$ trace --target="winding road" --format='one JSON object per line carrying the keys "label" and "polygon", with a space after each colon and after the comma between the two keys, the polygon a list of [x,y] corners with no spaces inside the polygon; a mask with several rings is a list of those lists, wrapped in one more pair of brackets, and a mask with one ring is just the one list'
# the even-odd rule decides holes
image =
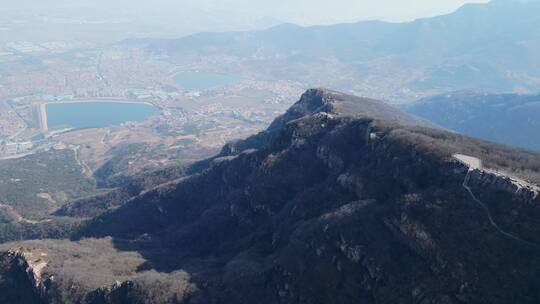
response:
{"label": "winding road", "polygon": [[15,210],[12,206],[0,203],[0,209],[7,211],[8,215],[12,217],[16,222],[20,223],[35,224],[51,222],[53,220],[49,219],[46,219],[38,221],[34,220],[30,220],[23,217],[20,213]]}
{"label": "winding road", "polygon": [[489,221],[491,225],[497,232],[506,237],[513,240],[526,245],[535,247],[540,249],[540,244],[534,243],[520,238],[502,229],[494,220],[490,210],[488,206],[477,197],[472,190],[469,184],[471,173],[475,170],[482,170],[482,162],[480,159],[473,157],[459,154],[455,154],[454,157],[469,167],[469,170],[468,170],[462,185],[464,189],[468,192],[471,198],[485,211]]}

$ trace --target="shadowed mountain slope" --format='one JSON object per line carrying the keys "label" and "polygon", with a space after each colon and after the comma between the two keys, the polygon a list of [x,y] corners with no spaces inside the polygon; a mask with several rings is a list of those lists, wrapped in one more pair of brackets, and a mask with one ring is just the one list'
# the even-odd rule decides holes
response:
{"label": "shadowed mountain slope", "polygon": [[540,151],[540,95],[528,95],[502,94],[498,95],[467,92],[461,92],[428,98],[405,107],[408,112],[431,121],[443,127],[472,136],[505,144]]}
{"label": "shadowed mountain slope", "polygon": [[[48,254],[39,258],[47,263],[34,278],[35,292],[44,302],[55,303],[53,295],[62,294],[71,299],[84,299],[83,303],[122,303],[121,298],[148,302],[160,282],[179,275],[181,286],[165,287],[162,297],[168,303],[503,303],[509,302],[532,303],[540,299],[540,250],[534,245],[540,243],[538,219],[540,215],[538,192],[534,184],[539,182],[540,155],[512,149],[434,128],[383,103],[321,89],[307,91],[287,113],[277,119],[266,131],[240,142],[229,144],[219,156],[193,166],[185,177],[141,193],[115,209],[97,217],[75,234],[71,246],[84,253],[96,242],[109,256],[90,255],[68,257],[72,273],[79,262],[83,270],[88,263],[114,263],[119,255],[131,257],[134,262],[103,278],[102,289],[82,282],[92,271],[70,277],[76,292],[65,291],[63,284],[48,283],[52,276],[66,276],[59,269],[54,246],[38,243],[7,244],[2,248],[21,248],[0,258],[10,275],[0,282],[0,292],[21,280],[16,261],[41,250]],[[480,158],[485,166],[470,171],[464,162],[453,157],[455,152]],[[491,218],[473,199],[465,186],[488,206]],[[517,236],[520,242],[508,237],[500,231]],[[501,231],[495,229],[488,218],[494,219]],[[16,289],[9,289],[11,297],[17,297]],[[146,279],[150,271],[154,280]],[[87,237],[101,240],[88,242]],[[140,292],[146,286],[147,293]]]}

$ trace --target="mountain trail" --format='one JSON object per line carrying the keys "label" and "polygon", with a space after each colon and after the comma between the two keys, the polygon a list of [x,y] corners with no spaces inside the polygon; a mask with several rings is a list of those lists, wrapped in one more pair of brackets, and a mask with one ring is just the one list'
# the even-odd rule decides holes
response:
{"label": "mountain trail", "polygon": [[469,184],[471,173],[476,170],[483,170],[483,166],[481,160],[477,158],[465,155],[455,154],[454,157],[469,167],[469,169],[465,177],[462,185],[464,189],[468,192],[471,197],[485,212],[492,227],[499,233],[507,238],[511,239],[520,243],[540,249],[540,244],[528,241],[521,238],[503,230],[494,220],[490,210],[488,206],[477,197],[472,190]]}

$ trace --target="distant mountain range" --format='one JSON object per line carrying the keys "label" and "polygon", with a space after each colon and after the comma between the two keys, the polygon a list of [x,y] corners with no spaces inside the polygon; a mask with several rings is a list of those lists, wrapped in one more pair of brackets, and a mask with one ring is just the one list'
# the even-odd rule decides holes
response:
{"label": "distant mountain range", "polygon": [[425,99],[405,107],[408,112],[415,115],[426,119],[442,127],[446,128],[472,136],[514,146],[536,150],[540,151],[540,95],[492,94],[464,92],[448,94]]}
{"label": "distant mountain range", "polygon": [[262,132],[247,139],[226,145],[219,155],[183,169],[158,173],[112,194],[77,202],[59,213],[91,218],[71,231],[71,240],[44,240],[0,245],[0,303],[392,303],[536,303],[540,301],[540,227],[537,220],[540,213],[540,154],[513,149],[440,129],[376,100],[361,98],[323,89],[306,91],[300,100]]}
{"label": "distant mountain range", "polygon": [[[495,0],[487,4],[467,4],[452,14],[404,23],[392,23],[373,21],[327,26],[303,27],[287,24],[262,31],[223,33],[202,33],[174,40],[127,40],[124,45],[143,47],[152,52],[164,54],[180,62],[188,62],[198,58],[225,57],[243,68],[278,78],[300,80],[310,85],[323,85],[356,92],[361,95],[382,98],[392,101],[411,101],[417,97],[465,89],[479,89],[497,92],[540,92],[540,1]],[[325,67],[324,71],[316,67]]]}

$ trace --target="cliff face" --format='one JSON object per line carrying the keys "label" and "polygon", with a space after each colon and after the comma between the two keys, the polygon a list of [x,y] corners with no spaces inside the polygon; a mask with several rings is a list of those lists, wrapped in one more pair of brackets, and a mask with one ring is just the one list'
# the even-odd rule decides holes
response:
{"label": "cliff face", "polygon": [[0,303],[43,303],[38,293],[39,289],[39,273],[42,265],[35,265],[29,264],[23,253],[13,250],[9,250],[0,254],[0,269],[2,274],[0,277]]}
{"label": "cliff face", "polygon": [[[173,301],[191,303],[530,303],[540,300],[540,251],[533,245],[540,242],[537,220],[539,202],[538,197],[517,193],[499,176],[487,178],[483,172],[468,172],[469,168],[452,157],[455,152],[482,158],[487,167],[503,168],[518,176],[536,178],[532,171],[517,168],[518,159],[526,158],[529,163],[540,164],[540,156],[526,152],[513,150],[439,130],[376,101],[358,98],[324,90],[311,90],[287,113],[276,120],[268,130],[249,139],[226,146],[218,157],[193,165],[186,177],[143,192],[119,207],[97,217],[77,233],[76,237],[112,237],[112,258],[128,253],[137,255],[137,266],[130,269],[126,281],[140,272],[153,271],[160,275],[183,272],[185,280],[183,295]],[[520,243],[494,228],[484,209],[478,207],[465,185],[486,205],[501,229],[526,241]],[[89,303],[116,303],[113,297],[92,298],[100,284],[96,283],[83,297]],[[149,294],[137,293],[132,299],[149,303]],[[148,279],[147,292],[155,290],[160,280]],[[84,281],[83,276],[72,273],[75,282]],[[98,276],[99,271],[89,271],[86,277]],[[60,262],[48,261],[49,270]],[[55,256],[56,249],[50,251],[49,256]]]}
{"label": "cliff face", "polygon": [[155,271],[143,269],[146,260],[137,253],[130,251],[120,252],[114,248],[111,238],[105,238],[100,240],[90,239],[79,242],[59,241],[30,241],[17,244],[3,246],[2,249],[13,247],[0,255],[0,270],[2,274],[0,278],[0,303],[156,303],[178,303],[197,290],[195,285],[191,283],[189,275],[181,270],[161,274]]}

